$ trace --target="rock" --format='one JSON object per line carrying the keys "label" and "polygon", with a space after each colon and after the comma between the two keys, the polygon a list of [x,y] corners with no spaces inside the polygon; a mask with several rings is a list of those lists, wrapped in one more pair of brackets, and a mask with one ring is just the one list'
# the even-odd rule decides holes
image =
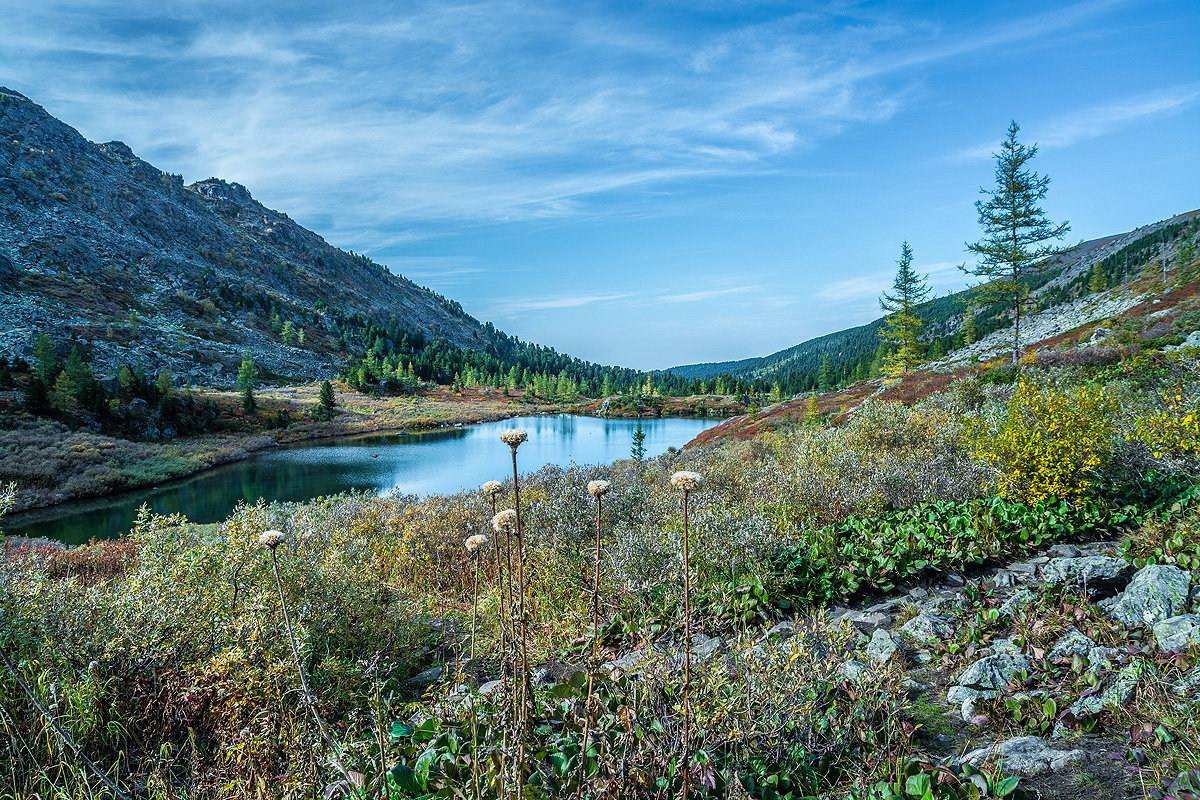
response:
{"label": "rock", "polygon": [[870,612],[850,611],[840,617],[838,621],[842,621],[857,625],[862,625],[871,629],[875,629],[887,624],[891,621],[891,616],[881,612]]}
{"label": "rock", "polygon": [[915,617],[907,622],[899,628],[900,632],[919,642],[927,642],[950,636],[954,630],[953,626],[943,619],[923,610]]}
{"label": "rock", "polygon": [[969,721],[969,715],[974,717],[973,708],[974,702],[980,699],[989,699],[999,696],[1015,677],[1032,669],[1033,663],[1024,655],[1003,653],[982,658],[967,667],[948,691],[947,698],[952,703],[963,704],[963,717]]}
{"label": "rock", "polygon": [[503,689],[503,680],[499,679],[489,681],[481,685],[478,690],[479,694],[485,697],[490,697]]}
{"label": "rock", "polygon": [[1053,558],[1075,558],[1081,556],[1082,552],[1080,548],[1074,545],[1068,544],[1056,544],[1047,551],[1049,556]]}
{"label": "rock", "polygon": [[965,578],[963,576],[956,573],[948,573],[944,578],[944,583],[949,586],[954,587],[960,587],[965,586],[966,582]]}
{"label": "rock", "polygon": [[909,596],[916,600],[926,599],[930,594],[926,589],[919,587],[915,587],[908,592]]}
{"label": "rock", "polygon": [[435,683],[441,679],[443,674],[443,669],[442,665],[436,665],[423,671],[412,677],[409,681],[410,684],[416,686],[427,686]]}
{"label": "rock", "polygon": [[[1076,717],[1098,713],[1105,709],[1122,707],[1131,699],[1138,683],[1148,669],[1146,661],[1140,659],[1130,663],[1110,679],[1108,683],[1100,693],[1079,698],[1073,705],[1068,708],[1068,712]],[[1053,733],[1053,738],[1061,738],[1067,733],[1062,723],[1057,723]]]}
{"label": "rock", "polygon": [[721,655],[729,650],[728,645],[724,639],[720,637],[710,637],[705,641],[698,643],[694,643],[690,650],[694,662],[701,663],[706,663]]}
{"label": "rock", "polygon": [[1011,618],[1017,613],[1033,604],[1036,600],[1036,595],[1031,591],[1027,589],[1021,589],[1008,598],[999,608],[999,612],[1001,616]]}
{"label": "rock", "polygon": [[860,662],[849,659],[843,663],[841,670],[841,674],[849,680],[855,682],[859,682],[865,678],[870,672],[870,668],[866,665]]}
{"label": "rock", "polygon": [[1097,647],[1095,642],[1074,627],[1070,627],[1055,643],[1051,648],[1047,656],[1051,661],[1063,658],[1069,658],[1073,655],[1078,654],[1086,656]]}
{"label": "rock", "polygon": [[1004,588],[1011,587],[1027,580],[1029,580],[1029,576],[1024,574],[1005,569],[999,569],[994,572],[987,581],[997,588]]}
{"label": "rock", "polygon": [[990,645],[990,649],[993,654],[1020,654],[1020,649],[1008,639],[996,639]]}
{"label": "rock", "polygon": [[1195,667],[1178,682],[1172,686],[1172,690],[1175,694],[1184,697],[1200,693],[1200,667]]}
{"label": "rock", "polygon": [[868,656],[874,661],[881,664],[888,662],[897,651],[898,647],[891,634],[880,627],[874,631],[866,650]]}
{"label": "rock", "polygon": [[1191,577],[1190,572],[1171,565],[1150,565],[1139,570],[1124,592],[1120,595],[1108,611],[1109,616],[1131,627],[1154,624],[1185,612],[1189,597]]}
{"label": "rock", "polygon": [[1025,776],[1033,776],[1049,771],[1059,771],[1072,764],[1087,761],[1087,753],[1081,749],[1062,751],[1050,747],[1047,742],[1036,736],[1024,736],[1007,740],[992,748],[981,748],[973,751],[962,757],[961,761],[977,767],[986,762],[994,762],[1003,773]]}
{"label": "rock", "polygon": [[1153,628],[1154,634],[1160,648],[1164,652],[1181,650],[1190,645],[1200,645],[1200,615],[1194,614],[1182,614],[1156,623]]}
{"label": "rock", "polygon": [[1069,588],[1083,588],[1093,599],[1110,596],[1125,586],[1134,572],[1132,565],[1122,559],[1105,556],[1087,556],[1075,558],[1053,558],[1044,566],[1043,575],[1049,585],[1064,585]]}
{"label": "rock", "polygon": [[645,649],[640,649],[631,652],[621,657],[603,664],[600,669],[604,672],[615,677],[623,675],[632,677],[637,674],[639,668],[647,658],[647,653]]}

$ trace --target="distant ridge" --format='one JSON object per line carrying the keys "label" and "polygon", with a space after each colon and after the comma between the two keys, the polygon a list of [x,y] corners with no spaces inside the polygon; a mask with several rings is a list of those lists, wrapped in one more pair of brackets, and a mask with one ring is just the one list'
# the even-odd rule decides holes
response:
{"label": "distant ridge", "polygon": [[[664,371],[689,380],[709,380],[725,375],[737,378],[766,381],[794,379],[797,374],[810,375],[818,371],[826,354],[834,364],[844,365],[868,357],[879,345],[879,332],[886,318],[881,317],[872,322],[816,337],[768,355],[732,361],[690,364],[672,367]],[[1033,287],[1033,297],[1045,299],[1047,308],[1068,301],[1071,295],[1062,289],[1085,280],[1095,264],[1148,236],[1169,226],[1176,226],[1200,216],[1200,210],[1193,210],[1125,233],[1108,236],[1080,243],[1046,266],[1041,283]],[[971,294],[969,289],[935,299],[922,308],[920,313],[928,322],[927,332],[933,336],[943,337],[957,332]],[[977,320],[982,334],[1009,325],[1000,306],[980,308]]]}

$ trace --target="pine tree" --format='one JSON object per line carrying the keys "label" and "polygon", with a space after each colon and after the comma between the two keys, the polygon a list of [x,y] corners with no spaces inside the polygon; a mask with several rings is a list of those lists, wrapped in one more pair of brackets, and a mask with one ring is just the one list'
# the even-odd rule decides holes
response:
{"label": "pine tree", "polygon": [[964,271],[982,280],[976,288],[980,297],[990,301],[1002,301],[1012,306],[1014,321],[1012,361],[1019,364],[1021,311],[1027,300],[1027,288],[1024,281],[1045,267],[1047,260],[1065,251],[1049,242],[1061,238],[1070,230],[1069,223],[1052,224],[1038,204],[1046,195],[1050,180],[1026,167],[1037,152],[1037,146],[1027,147],[1018,141],[1019,124],[1013,121],[996,157],[996,189],[980,191],[989,199],[976,201],[976,207],[984,236],[977,242],[967,244],[967,249],[982,258],[974,267],[961,267]]}
{"label": "pine tree", "polygon": [[291,321],[288,321],[283,324],[281,331],[281,339],[283,343],[290,346],[296,341],[296,331]]}
{"label": "pine tree", "polygon": [[925,321],[915,314],[916,309],[925,303],[930,293],[926,280],[927,276],[921,276],[912,269],[913,252],[906,240],[902,244],[901,257],[897,263],[899,267],[893,282],[893,294],[884,293],[880,298],[880,307],[889,314],[880,337],[899,346],[889,365],[891,370],[907,373],[909,369],[920,363],[920,343],[918,337]]}

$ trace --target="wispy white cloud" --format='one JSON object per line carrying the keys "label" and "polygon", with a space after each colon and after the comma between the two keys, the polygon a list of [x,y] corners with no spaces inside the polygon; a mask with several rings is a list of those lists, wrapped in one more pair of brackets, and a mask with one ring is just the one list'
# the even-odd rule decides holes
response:
{"label": "wispy white cloud", "polygon": [[51,87],[38,99],[97,138],[126,138],[139,152],[195,179],[213,174],[241,181],[269,203],[289,209],[300,221],[321,215],[331,239],[343,244],[371,229],[390,230],[442,220],[485,222],[545,219],[614,210],[613,200],[637,190],[705,177],[771,170],[777,155],[811,147],[851,126],[878,123],[898,113],[911,93],[906,70],[1054,33],[1112,4],[1088,2],[967,35],[949,35],[930,23],[879,12],[813,10],[699,35],[554,3],[525,4],[508,0],[345,6],[321,3],[248,9],[234,2],[162,4],[136,0],[126,4],[49,0],[34,4],[2,1],[6,19],[0,54],[16,86]]}
{"label": "wispy white cloud", "polygon": [[671,303],[682,302],[693,302],[707,300],[737,294],[743,294],[758,291],[763,287],[757,285],[745,285],[732,287],[703,290],[685,293],[663,295],[654,299],[658,302],[667,302]]}
{"label": "wispy white cloud", "polygon": [[[1147,120],[1176,115],[1200,103],[1200,84],[1191,83],[1083,108],[1040,123],[1035,122],[1025,127],[1022,137],[1044,149],[1058,149],[1103,136],[1125,127]],[[998,144],[993,142],[969,147],[953,155],[952,160],[966,161],[991,158],[998,149]]]}
{"label": "wispy white cloud", "polygon": [[598,303],[605,303],[633,297],[634,293],[616,293],[582,294],[567,293],[567,294],[504,300],[494,305],[492,311],[497,318],[504,318],[527,312],[557,309],[577,308]]}

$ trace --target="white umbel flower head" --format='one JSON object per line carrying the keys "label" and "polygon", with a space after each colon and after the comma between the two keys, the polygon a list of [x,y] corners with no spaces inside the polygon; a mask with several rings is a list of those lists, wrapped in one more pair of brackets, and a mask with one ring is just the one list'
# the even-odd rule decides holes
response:
{"label": "white umbel flower head", "polygon": [[467,538],[465,542],[465,547],[469,553],[474,553],[487,544],[489,540],[487,536],[483,534],[476,534]]}
{"label": "white umbel flower head", "polygon": [[278,530],[268,530],[261,533],[258,538],[259,544],[273,550],[280,544],[284,542],[286,538],[286,534]]}
{"label": "white umbel flower head", "polygon": [[592,496],[597,498],[609,493],[611,486],[609,481],[603,480],[592,480],[587,485],[587,492]]}
{"label": "white umbel flower head", "polygon": [[515,450],[521,444],[527,440],[528,434],[526,430],[521,428],[515,428],[503,431],[500,435],[500,440]]}
{"label": "white umbel flower head", "polygon": [[689,471],[678,471],[672,475],[670,481],[673,487],[686,493],[698,490],[703,485],[703,479],[701,475],[695,472]]}
{"label": "white umbel flower head", "polygon": [[484,494],[491,496],[495,496],[501,493],[502,489],[502,485],[499,481],[493,480],[488,480],[482,486],[482,490]]}
{"label": "white umbel flower head", "polygon": [[493,517],[492,524],[495,531],[501,533],[506,532],[510,532],[516,528],[517,516],[515,509],[507,509],[498,513]]}

